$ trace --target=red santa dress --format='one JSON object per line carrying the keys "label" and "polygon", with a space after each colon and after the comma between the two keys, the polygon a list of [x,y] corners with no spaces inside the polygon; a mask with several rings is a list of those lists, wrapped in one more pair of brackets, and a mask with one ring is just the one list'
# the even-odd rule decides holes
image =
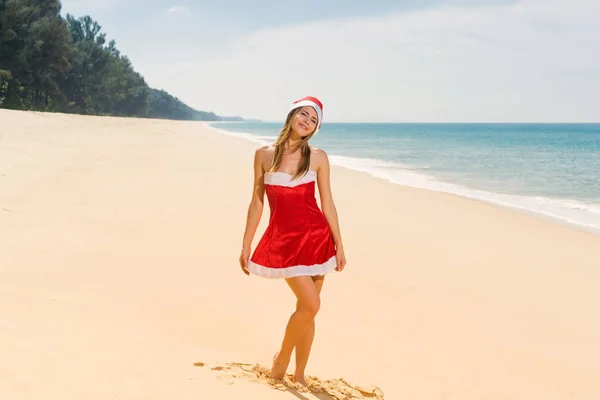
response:
{"label": "red santa dress", "polygon": [[267,278],[289,278],[299,276],[310,276],[323,275],[332,271],[336,266],[336,249],[328,222],[317,204],[315,195],[316,171],[310,170],[303,176],[292,180],[292,175],[281,172],[269,172],[264,175],[265,192],[268,199],[270,210],[269,223],[254,252],[248,263],[248,270],[255,275]]}

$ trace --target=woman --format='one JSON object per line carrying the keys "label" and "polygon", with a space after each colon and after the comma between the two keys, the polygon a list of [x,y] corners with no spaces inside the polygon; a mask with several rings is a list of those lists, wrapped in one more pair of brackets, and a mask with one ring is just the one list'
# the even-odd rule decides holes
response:
{"label": "woman", "polygon": [[[346,263],[336,210],[330,188],[330,167],[327,155],[324,151],[309,146],[308,141],[321,127],[323,106],[319,100],[309,96],[296,101],[291,105],[283,127],[275,144],[257,149],[254,158],[254,184],[239,263],[244,273],[270,278],[285,279],[297,299],[296,310],[290,317],[280,349],[274,357],[271,375],[272,379],[282,379],[286,373],[294,347],[296,358],[295,382],[306,386],[304,375],[315,332],[314,319],[320,307],[320,294],[324,280],[324,275],[334,270],[342,272]],[[250,247],[262,214],[265,191],[269,200],[270,212],[269,224],[250,259]],[[317,205],[314,184],[318,185],[322,210]]]}

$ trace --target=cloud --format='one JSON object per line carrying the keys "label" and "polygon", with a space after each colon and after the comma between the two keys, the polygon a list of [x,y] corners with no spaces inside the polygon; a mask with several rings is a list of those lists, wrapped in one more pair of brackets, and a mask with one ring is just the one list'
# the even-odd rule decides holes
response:
{"label": "cloud", "polygon": [[102,10],[108,10],[112,8],[121,2],[121,0],[63,0],[61,1],[63,13],[82,14],[87,14],[91,12]]}
{"label": "cloud", "polygon": [[171,15],[176,14],[186,14],[190,13],[190,9],[185,6],[179,5],[178,5],[170,7],[167,11],[167,13]]}
{"label": "cloud", "polygon": [[191,105],[226,115],[233,114],[280,121],[292,99],[309,94],[319,96],[324,102],[326,120],[365,121],[598,121],[596,93],[600,92],[600,52],[591,50],[600,48],[600,3],[595,0],[524,0],[516,3],[488,6],[447,6],[433,9],[402,12],[382,17],[324,21],[261,31],[240,39],[222,57],[167,66],[145,66],[145,75],[155,85],[166,89]]}

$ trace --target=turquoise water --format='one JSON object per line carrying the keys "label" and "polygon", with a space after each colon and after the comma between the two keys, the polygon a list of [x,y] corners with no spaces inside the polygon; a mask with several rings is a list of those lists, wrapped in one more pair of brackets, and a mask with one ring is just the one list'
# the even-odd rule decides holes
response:
{"label": "turquoise water", "polygon": [[[327,123],[311,141],[313,145],[326,150],[333,164],[367,172],[394,183],[456,194],[551,219],[591,231],[600,233],[600,124],[429,124]],[[272,143],[278,134],[282,123],[214,123],[212,127],[260,143]]]}

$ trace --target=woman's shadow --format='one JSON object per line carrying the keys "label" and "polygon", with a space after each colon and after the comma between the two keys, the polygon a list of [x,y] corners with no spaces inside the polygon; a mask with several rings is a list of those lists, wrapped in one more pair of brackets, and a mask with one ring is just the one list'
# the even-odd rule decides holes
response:
{"label": "woman's shadow", "polygon": [[296,389],[288,387],[285,391],[290,393],[297,398],[301,400],[316,400],[314,399],[323,400],[335,400],[337,399],[333,396],[328,394],[318,393],[319,394],[313,393],[309,393],[310,397],[308,397],[304,394],[300,392]]}

